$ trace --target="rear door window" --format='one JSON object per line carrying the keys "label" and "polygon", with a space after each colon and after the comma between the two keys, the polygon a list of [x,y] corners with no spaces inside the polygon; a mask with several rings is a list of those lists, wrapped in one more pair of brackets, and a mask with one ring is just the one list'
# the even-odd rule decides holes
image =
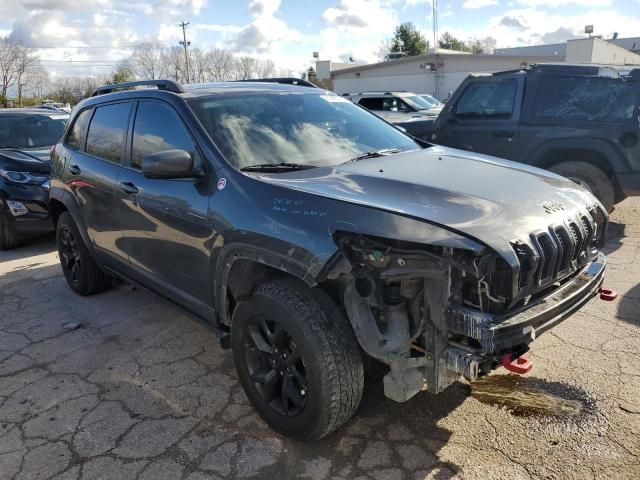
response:
{"label": "rear door window", "polygon": [[627,122],[633,119],[639,88],[638,83],[625,81],[616,78],[596,77],[547,76],[540,79],[533,107],[533,114],[538,117],[594,121]]}
{"label": "rear door window", "polygon": [[139,103],[134,126],[132,149],[132,166],[141,170],[143,157],[163,151],[177,149],[186,151],[193,157],[195,166],[200,163],[194,141],[188,132],[182,120],[173,109],[161,103],[145,101]]}
{"label": "rear door window", "polygon": [[473,119],[474,118],[507,118],[511,117],[514,111],[514,107],[517,88],[517,82],[514,78],[495,81],[483,81],[470,84],[466,89],[457,103],[455,114],[460,117]]}
{"label": "rear door window", "polygon": [[359,105],[363,106],[369,110],[376,111],[383,111],[383,97],[366,97],[359,100]]}
{"label": "rear door window", "polygon": [[92,119],[89,128],[86,145],[86,152],[111,162],[122,164],[124,160],[125,144],[126,133],[128,128],[129,116],[131,105],[130,101],[102,106],[96,108]]}

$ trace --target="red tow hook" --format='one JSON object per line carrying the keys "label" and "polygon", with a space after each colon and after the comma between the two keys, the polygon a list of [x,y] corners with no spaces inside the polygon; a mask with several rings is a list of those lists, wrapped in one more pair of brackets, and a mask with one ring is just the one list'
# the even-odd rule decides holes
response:
{"label": "red tow hook", "polygon": [[525,374],[531,370],[533,366],[533,364],[531,360],[524,356],[520,356],[514,360],[512,358],[512,354],[509,353],[504,355],[501,359],[501,363],[504,368],[511,372],[519,374]]}
{"label": "red tow hook", "polygon": [[604,288],[599,288],[598,291],[599,296],[601,300],[608,301],[612,301],[616,299],[618,295],[616,291]]}

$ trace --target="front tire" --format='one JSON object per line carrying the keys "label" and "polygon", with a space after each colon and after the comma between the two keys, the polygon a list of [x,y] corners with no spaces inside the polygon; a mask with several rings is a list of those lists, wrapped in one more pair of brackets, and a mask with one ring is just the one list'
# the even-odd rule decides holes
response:
{"label": "front tire", "polygon": [[63,272],[69,286],[77,293],[84,296],[95,294],[111,288],[112,284],[112,279],[104,273],[95,262],[86,246],[72,217],[68,212],[63,212],[59,217],[56,228],[56,237],[59,256]]}
{"label": "front tire", "polygon": [[615,189],[613,184],[609,177],[599,168],[589,163],[580,161],[569,161],[559,163],[550,167],[549,170],[555,173],[563,176],[583,186],[586,186],[598,199],[605,208],[608,213],[612,212],[615,199]]}
{"label": "front tire", "polygon": [[275,430],[287,436],[302,439],[318,439],[337,429],[349,420],[359,405],[362,395],[364,380],[361,353],[354,334],[347,319],[325,292],[318,289],[311,289],[296,279],[283,278],[260,285],[249,299],[239,302],[234,312],[231,327],[231,342],[234,361],[240,381],[248,397],[261,417]]}

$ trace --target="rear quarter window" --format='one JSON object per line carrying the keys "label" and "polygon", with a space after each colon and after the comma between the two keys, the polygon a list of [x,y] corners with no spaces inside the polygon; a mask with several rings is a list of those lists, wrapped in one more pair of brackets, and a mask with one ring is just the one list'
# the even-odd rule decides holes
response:
{"label": "rear quarter window", "polygon": [[106,160],[116,163],[124,164],[125,141],[125,137],[128,127],[130,109],[131,105],[129,102],[100,106],[96,108],[89,127],[86,144],[86,152]]}
{"label": "rear quarter window", "polygon": [[87,109],[78,114],[69,130],[65,141],[65,145],[75,149],[80,149],[83,141],[87,125],[91,115],[91,109]]}
{"label": "rear quarter window", "polygon": [[612,122],[628,122],[633,119],[638,99],[639,84],[635,82],[630,82],[615,78],[597,77],[546,76],[540,79],[532,111],[533,115],[540,118]]}

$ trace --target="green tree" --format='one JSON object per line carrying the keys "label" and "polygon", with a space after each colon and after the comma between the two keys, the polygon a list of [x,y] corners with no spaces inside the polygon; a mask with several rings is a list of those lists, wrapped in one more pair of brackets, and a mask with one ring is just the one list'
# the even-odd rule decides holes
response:
{"label": "green tree", "polygon": [[386,57],[387,59],[408,56],[412,56],[424,54],[428,52],[429,45],[427,40],[425,39],[411,22],[406,22],[396,27],[393,38],[391,40],[390,50]]}
{"label": "green tree", "polygon": [[111,77],[107,83],[110,84],[115,84],[129,82],[135,80],[134,76],[131,71],[131,70],[125,67],[118,67],[113,73]]}
{"label": "green tree", "polygon": [[439,47],[445,49],[468,52],[470,51],[469,47],[461,40],[458,39],[448,32],[445,32],[440,38],[439,43]]}

